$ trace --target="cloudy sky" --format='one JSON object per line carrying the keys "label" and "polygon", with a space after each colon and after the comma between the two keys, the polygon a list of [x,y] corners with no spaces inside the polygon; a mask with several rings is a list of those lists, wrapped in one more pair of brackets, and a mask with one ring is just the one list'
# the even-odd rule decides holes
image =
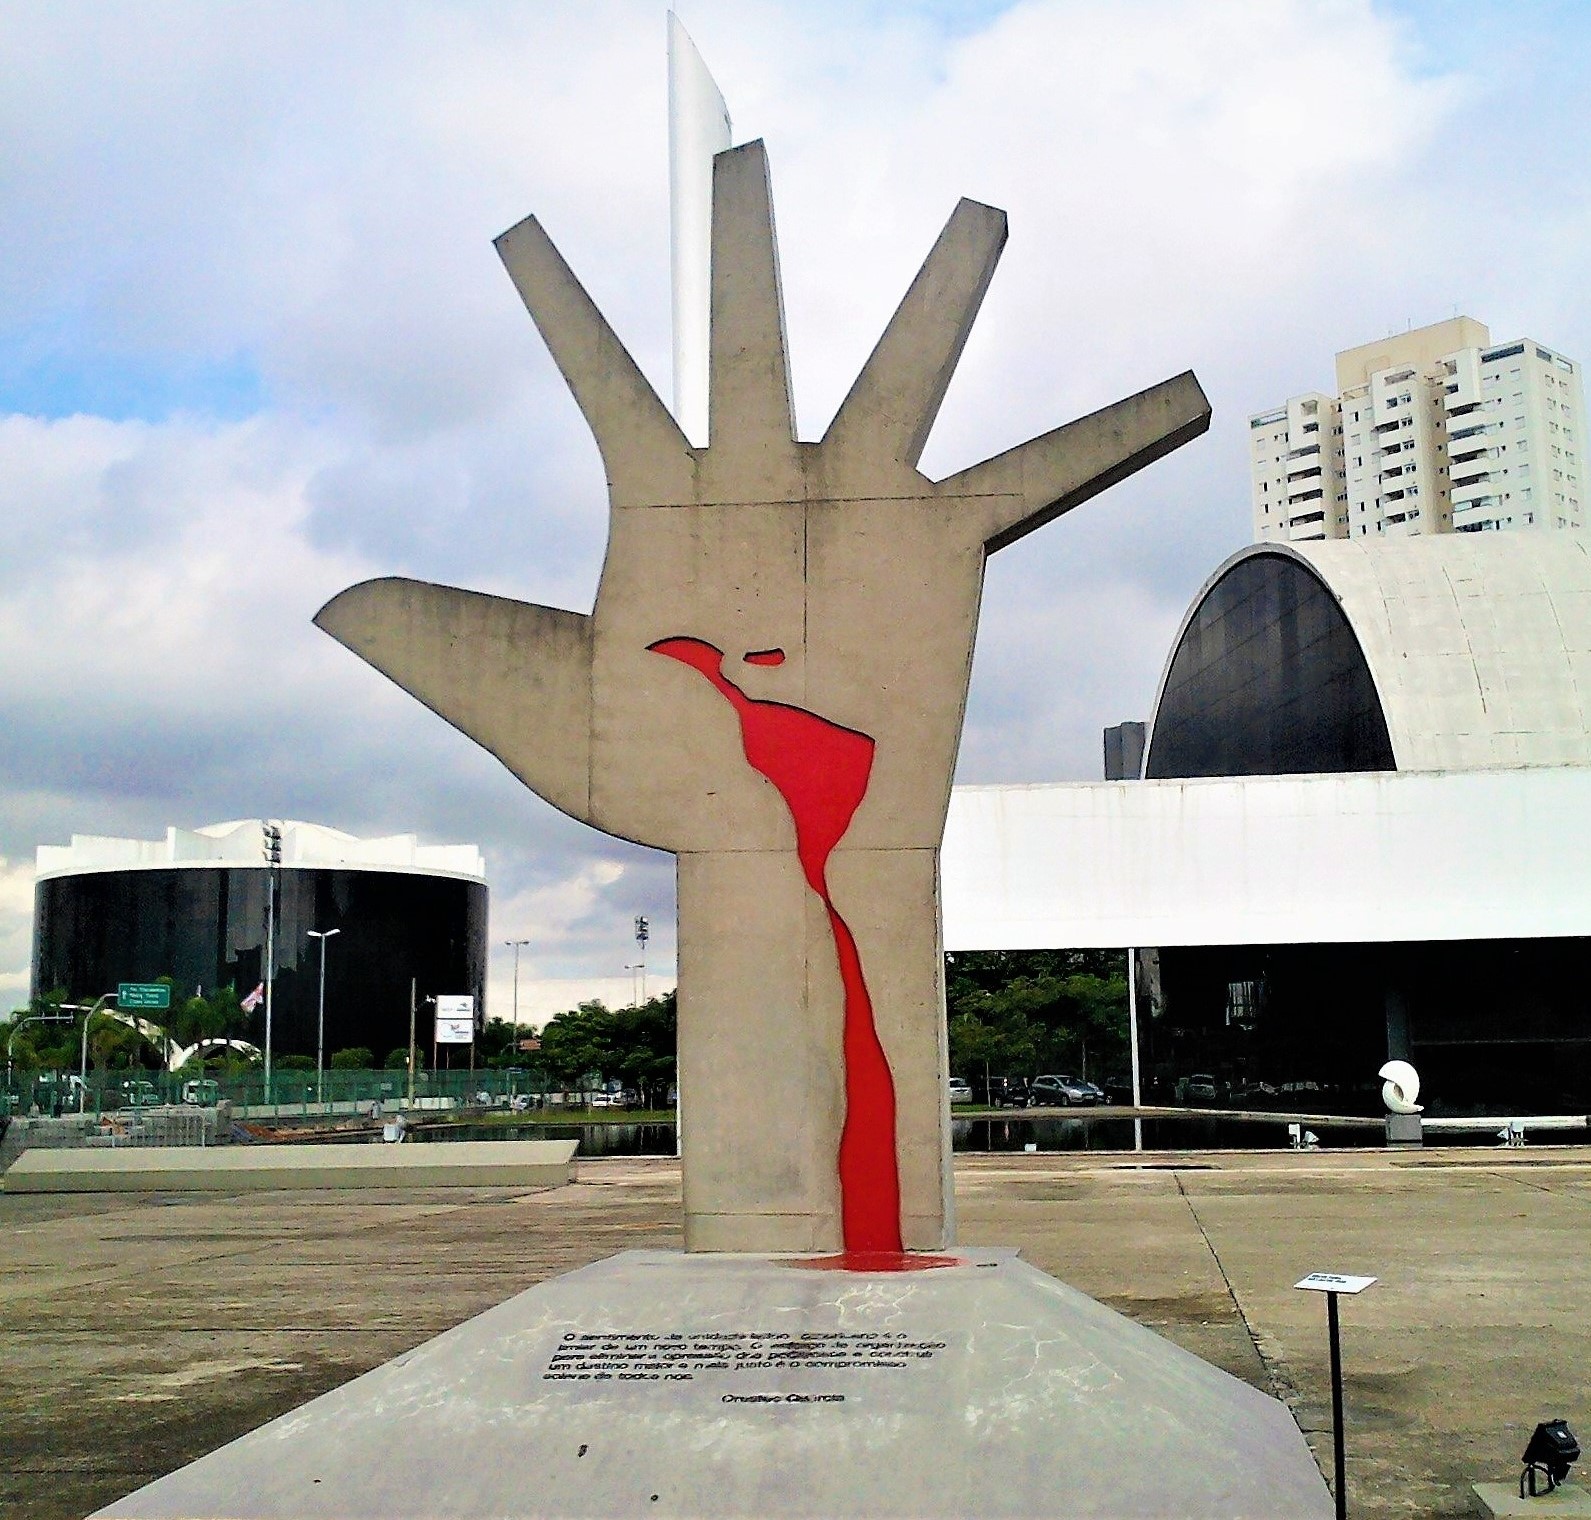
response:
{"label": "cloudy sky", "polygon": [[[0,4],[0,810],[0,1000],[27,993],[34,848],[80,831],[158,837],[167,827],[270,814],[484,847],[493,890],[492,940],[525,937],[521,1003],[545,1012],[590,992],[627,992],[631,916],[650,914],[656,972],[673,974],[672,860],[600,837],[531,796],[490,758],[310,626],[324,599],[368,575],[402,574],[587,610],[605,542],[603,478],[594,445],[492,251],[493,236],[535,211],[665,398],[669,384],[665,17],[661,0],[520,0],[516,3],[3,0]],[[800,432],[818,436],[949,211],[962,194],[1006,208],[1012,237],[923,464],[939,476],[1191,365],[1214,403],[1207,437],[992,561],[959,779],[977,782],[1097,778],[1102,726],[1147,713],[1174,624],[1211,568],[1248,539],[1246,414],[1330,381],[1333,350],[1461,312],[1591,360],[1591,112],[1584,80],[1591,15],[1582,4],[1311,0],[680,0],[679,10],[729,100],[737,140],[766,139],[773,169]],[[492,1009],[507,1011],[509,956],[493,952]]]}

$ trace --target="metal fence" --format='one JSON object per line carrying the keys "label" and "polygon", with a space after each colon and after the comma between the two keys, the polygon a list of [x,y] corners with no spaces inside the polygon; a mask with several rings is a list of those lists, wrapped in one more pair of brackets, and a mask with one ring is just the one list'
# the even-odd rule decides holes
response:
{"label": "metal fence", "polygon": [[[222,1101],[231,1102],[235,1114],[245,1115],[260,1111],[285,1115],[342,1114],[368,1110],[373,1103],[393,1107],[410,1104],[411,1088],[407,1070],[327,1069],[321,1073],[276,1067],[268,1088],[262,1071],[255,1069],[240,1075],[196,1078],[159,1072],[91,1071],[84,1085],[75,1072],[16,1073],[0,1093],[0,1113],[19,1115],[130,1115],[146,1108],[181,1106],[206,1109]],[[548,1101],[578,1096],[554,1091],[542,1073],[519,1068],[417,1070],[412,1087],[413,1107],[452,1107],[475,1103],[499,1107],[521,1097],[540,1107]]]}

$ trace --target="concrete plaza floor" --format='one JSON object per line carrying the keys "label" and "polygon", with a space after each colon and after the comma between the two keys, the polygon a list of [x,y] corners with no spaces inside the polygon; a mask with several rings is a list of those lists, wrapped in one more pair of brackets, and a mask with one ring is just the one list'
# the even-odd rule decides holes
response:
{"label": "concrete plaza floor", "polygon": [[[1471,1481],[1517,1477],[1519,1454],[1537,1420],[1562,1416],[1584,1438],[1591,1433],[1591,1149],[1535,1147],[1527,1150],[957,1157],[960,1239],[1020,1247],[1027,1260],[1289,1403],[1326,1472],[1331,1468],[1325,1302],[1290,1285],[1312,1269],[1376,1275],[1378,1286],[1342,1305],[1351,1515],[1472,1515]],[[575,1185],[546,1191],[471,1188],[187,1195],[0,1195],[0,1516],[48,1520],[82,1515],[544,1278],[626,1248],[680,1244],[678,1163],[640,1159],[580,1162]]]}

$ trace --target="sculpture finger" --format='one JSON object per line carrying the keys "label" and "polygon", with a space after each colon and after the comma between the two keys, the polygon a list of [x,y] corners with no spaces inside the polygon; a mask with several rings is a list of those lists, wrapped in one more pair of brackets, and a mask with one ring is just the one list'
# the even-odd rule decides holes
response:
{"label": "sculpture finger", "polygon": [[735,460],[791,454],[794,442],[794,422],[768,165],[764,145],[758,140],[716,155],[714,163],[711,265],[709,444],[716,468],[723,469]]}
{"label": "sculpture finger", "polygon": [[315,616],[314,623],[493,754],[538,794],[575,818],[589,819],[592,639],[590,616],[403,578],[385,578],[363,582],[335,596]]}
{"label": "sculpture finger", "polygon": [[990,552],[1006,546],[1206,431],[1210,420],[1210,405],[1191,370],[936,483],[941,495],[967,497],[975,531]]}
{"label": "sculpture finger", "polygon": [[617,505],[679,504],[691,500],[694,464],[688,443],[669,412],[536,219],[531,216],[500,236],[494,245],[592,431],[603,460],[612,500]]}
{"label": "sculpture finger", "polygon": [[824,448],[842,451],[879,450],[913,468],[917,465],[1008,235],[1005,212],[964,198],[957,206],[836,415],[824,439]]}

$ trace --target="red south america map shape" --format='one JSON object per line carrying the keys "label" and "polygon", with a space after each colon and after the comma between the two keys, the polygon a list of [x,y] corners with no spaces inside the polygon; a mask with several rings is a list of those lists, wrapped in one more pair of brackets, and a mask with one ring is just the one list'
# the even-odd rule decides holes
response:
{"label": "red south america map shape", "polygon": [[[702,640],[681,636],[657,641],[647,647],[697,670],[735,708],[747,761],[781,793],[795,824],[798,855],[808,884],[824,904],[834,941],[844,993],[843,1039],[846,1109],[838,1156],[843,1239],[846,1252],[901,1253],[899,1168],[896,1151],[894,1082],[876,1028],[871,1001],[854,937],[832,902],[826,880],[826,865],[866,794],[875,748],[873,738],[791,705],[750,698],[721,672],[725,653]],[[782,650],[760,650],[745,657],[751,664],[782,664]]]}

